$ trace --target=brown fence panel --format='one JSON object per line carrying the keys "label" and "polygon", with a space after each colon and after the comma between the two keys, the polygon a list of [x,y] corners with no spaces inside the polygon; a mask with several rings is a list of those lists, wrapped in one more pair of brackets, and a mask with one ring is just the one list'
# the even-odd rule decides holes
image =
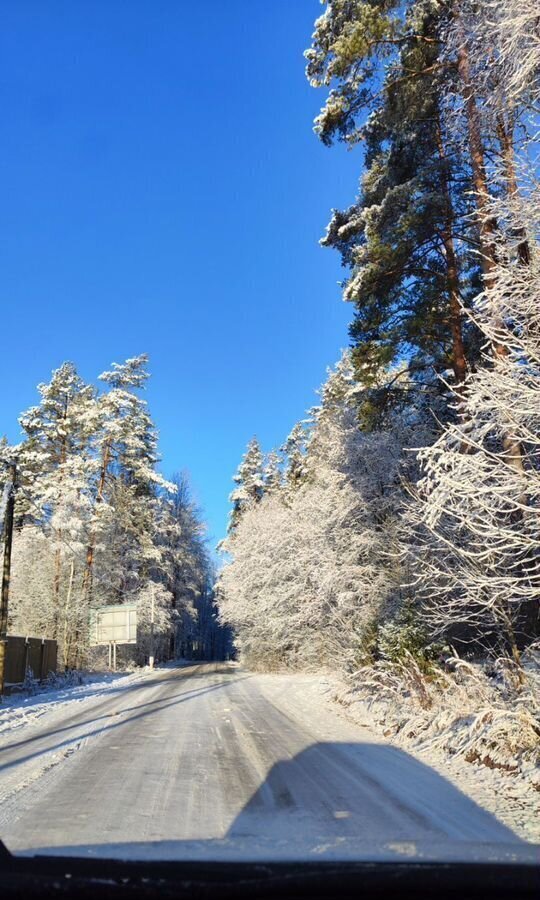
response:
{"label": "brown fence panel", "polygon": [[41,679],[45,678],[52,673],[56,673],[57,669],[57,641],[49,639],[44,639],[44,658],[41,671]]}
{"label": "brown fence panel", "polygon": [[57,661],[57,641],[46,639],[8,635],[7,639],[5,673],[5,685],[14,685],[23,683],[27,674],[31,670],[33,677],[41,681],[51,673],[56,671]]}
{"label": "brown fence panel", "polygon": [[21,683],[25,679],[26,659],[26,638],[13,636],[9,635],[7,639],[6,655],[5,662],[5,685]]}
{"label": "brown fence panel", "polygon": [[26,671],[35,678],[39,680],[41,671],[42,643],[39,639],[28,637],[27,640],[27,662]]}

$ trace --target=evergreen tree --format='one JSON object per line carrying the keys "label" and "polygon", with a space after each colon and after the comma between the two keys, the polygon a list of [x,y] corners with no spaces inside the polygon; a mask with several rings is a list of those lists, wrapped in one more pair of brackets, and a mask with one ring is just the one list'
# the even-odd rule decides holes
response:
{"label": "evergreen tree", "polygon": [[1,452],[7,457],[16,452],[20,473],[20,490],[17,496],[17,526],[14,540],[10,628],[58,639],[63,665],[79,667],[88,659],[89,615],[91,607],[129,601],[138,603],[140,618],[140,641],[134,652],[139,663],[149,656],[152,630],[154,635],[154,654],[162,658],[181,649],[181,645],[202,647],[210,640],[197,624],[209,604],[208,629],[215,646],[225,647],[213,609],[211,588],[213,572],[204,541],[202,520],[190,500],[184,481],[168,482],[157,472],[157,434],[145,403],[138,393],[148,378],[145,355],[114,366],[101,377],[107,388],[99,393],[81,380],[71,362],[54,371],[50,384],[40,385],[41,402],[20,417],[25,440],[15,449],[2,442]]}
{"label": "evergreen tree", "polygon": [[[471,174],[458,147],[454,146],[443,112],[443,93],[451,74],[441,59],[441,33],[447,18],[443,5],[420,2],[403,5],[332,2],[317,24],[312,51],[308,51],[308,75],[314,85],[336,83],[321,116],[316,121],[316,130],[327,145],[335,136],[352,144],[361,138],[366,142],[366,169],[358,202],[344,212],[334,212],[323,245],[337,248],[351,273],[344,285],[344,298],[355,304],[355,318],[351,327],[357,378],[368,387],[380,382],[384,369],[407,356],[409,370],[420,383],[433,385],[430,373],[452,370],[455,385],[465,382],[468,358],[474,362],[477,352],[473,327],[464,328],[463,307],[470,303],[471,289],[477,279],[477,264],[469,249],[475,240],[471,230]],[[393,379],[391,394],[402,398],[401,379]],[[384,399],[378,390],[378,405]]]}
{"label": "evergreen tree", "polygon": [[[431,627],[443,632],[459,627],[461,635],[478,645],[500,643],[520,666],[520,650],[539,634],[540,579],[538,513],[539,504],[540,384],[540,359],[538,302],[540,262],[539,254],[540,190],[536,171],[527,170],[527,141],[522,139],[516,169],[522,173],[519,186],[508,180],[508,159],[502,155],[498,165],[491,162],[491,171],[500,174],[491,180],[490,196],[477,198],[478,214],[490,230],[483,231],[487,241],[483,292],[475,299],[474,316],[484,336],[484,357],[476,372],[468,379],[462,420],[447,426],[435,444],[419,453],[424,473],[415,502],[410,506],[408,521],[414,525],[416,547],[410,549],[418,576],[418,592],[424,601],[424,614]],[[487,180],[488,170],[480,166],[480,174]],[[515,59],[510,69],[517,78]],[[467,112],[475,124],[474,109]],[[496,37],[487,45],[496,47]]]}
{"label": "evergreen tree", "polygon": [[18,501],[18,522],[45,530],[49,536],[48,549],[53,558],[53,578],[50,586],[50,636],[60,640],[63,650],[72,639],[78,613],[73,604],[73,591],[75,574],[88,532],[89,512],[89,485],[94,468],[89,442],[95,424],[96,408],[95,389],[83,382],[72,363],[66,363],[54,372],[50,383],[37,386],[41,396],[40,404],[28,410],[20,420],[25,439],[18,452],[21,488]]}
{"label": "evergreen tree", "polygon": [[267,456],[265,463],[263,472],[264,480],[264,488],[265,494],[278,492],[282,489],[283,482],[282,459],[281,455],[278,451],[272,450]]}
{"label": "evergreen tree", "polygon": [[250,506],[259,502],[262,498],[264,490],[263,456],[258,441],[255,436],[248,444],[246,452],[238,469],[233,479],[236,485],[229,498],[233,505],[230,518],[229,530],[234,530],[238,524],[244,512]]}
{"label": "evergreen tree", "polygon": [[285,466],[284,479],[288,495],[294,494],[304,481],[307,475],[306,462],[306,451],[309,441],[309,431],[306,426],[306,422],[298,422],[293,428],[282,448],[282,452],[285,458]]}
{"label": "evergreen tree", "polygon": [[98,401],[98,425],[92,442],[98,463],[92,495],[93,510],[90,537],[87,548],[83,589],[89,598],[92,594],[93,569],[96,547],[118,559],[122,558],[121,577],[111,578],[111,584],[116,583],[115,590],[119,599],[137,588],[141,558],[148,568],[154,555],[152,541],[155,498],[157,489],[175,490],[156,470],[158,460],[156,432],[144,401],[137,392],[143,388],[149,376],[146,369],[147,355],[129,359],[123,364],[114,363],[112,369],[101,374],[99,379],[109,385],[109,390],[101,394]]}

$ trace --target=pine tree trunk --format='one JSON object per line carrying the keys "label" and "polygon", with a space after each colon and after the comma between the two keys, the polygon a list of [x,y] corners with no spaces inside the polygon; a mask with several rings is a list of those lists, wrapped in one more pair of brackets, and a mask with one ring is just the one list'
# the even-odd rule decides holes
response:
{"label": "pine tree trunk", "polygon": [[59,602],[61,575],[61,551],[58,547],[55,552],[54,561],[53,597],[53,630],[52,637],[55,641],[58,637],[60,615]]}
{"label": "pine tree trunk", "polygon": [[[95,551],[96,533],[94,529],[90,533],[86,556],[86,564],[82,586],[82,594],[84,599],[89,599],[92,588],[92,583],[93,567]],[[95,504],[96,508],[102,502],[103,498],[107,473],[111,455],[111,440],[109,439],[104,446],[101,465]]]}
{"label": "pine tree trunk", "polygon": [[[61,558],[61,549],[59,545],[55,551],[54,568],[53,593],[53,612],[54,618],[53,635],[53,639],[57,640],[60,620],[60,595],[62,559]],[[59,460],[60,476],[59,485],[61,488],[63,481],[63,467],[67,458],[67,448],[66,437],[63,436],[60,443],[60,455]],[[64,403],[64,408],[63,421],[67,420],[68,401],[66,396]],[[57,533],[57,538],[60,543],[63,539],[63,534],[61,528]]]}
{"label": "pine tree trunk", "polygon": [[[462,86],[462,94],[465,103],[472,173],[475,195],[480,242],[482,266],[485,288],[488,292],[495,287],[496,269],[496,246],[497,224],[490,210],[490,196],[486,174],[485,157],[480,118],[470,74],[470,62],[464,34],[461,28],[459,49],[457,55],[457,67]],[[524,473],[523,451],[520,443],[510,432],[503,439],[503,446],[508,463],[520,473]],[[500,358],[506,358],[509,354],[505,344],[495,340],[493,344],[494,354]],[[505,329],[503,321],[494,321],[495,328],[502,334]],[[455,19],[459,26],[459,12],[455,12]]]}
{"label": "pine tree trunk", "polygon": [[70,642],[68,639],[68,620],[74,581],[74,561],[72,558],[70,569],[70,573],[65,605],[64,612],[64,622],[63,645],[63,652],[64,668],[67,669],[70,649]]}
{"label": "pine tree trunk", "polygon": [[458,391],[464,383],[467,373],[467,363],[463,339],[462,322],[462,312],[460,300],[458,263],[453,237],[454,223],[454,215],[447,168],[447,163],[440,120],[438,116],[437,125],[437,141],[439,157],[443,165],[441,179],[441,186],[445,207],[445,219],[442,236],[446,257],[446,274],[449,299],[449,319],[452,338],[452,365]]}
{"label": "pine tree trunk", "polygon": [[[513,126],[505,123],[502,111],[497,114],[497,132],[501,148],[501,155],[503,163],[503,168],[508,194],[510,198],[514,198],[518,193],[518,187],[514,154],[513,131]],[[517,236],[521,239],[517,249],[519,261],[524,265],[530,265],[531,260],[530,249],[525,230],[520,228]]]}
{"label": "pine tree trunk", "polygon": [[[493,286],[496,263],[495,241],[497,229],[496,223],[489,209],[489,193],[486,173],[484,148],[482,139],[480,118],[471,81],[469,57],[465,44],[465,36],[460,34],[460,47],[457,54],[457,67],[462,86],[462,95],[464,99],[467,123],[472,175],[475,193],[479,231],[482,268],[486,290]],[[455,17],[459,23],[459,13]]]}

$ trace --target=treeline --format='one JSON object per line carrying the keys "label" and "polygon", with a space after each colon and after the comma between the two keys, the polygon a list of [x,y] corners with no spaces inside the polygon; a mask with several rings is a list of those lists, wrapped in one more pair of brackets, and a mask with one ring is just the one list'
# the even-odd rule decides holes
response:
{"label": "treeline", "polygon": [[136,647],[122,651],[126,657],[143,664],[153,646],[155,656],[161,660],[176,656],[218,658],[227,654],[228,633],[217,621],[212,590],[214,571],[205,541],[205,526],[191,497],[185,476],[179,475],[168,481],[158,472],[157,434],[141,392],[148,377],[145,354],[116,365],[99,376],[100,389],[84,382],[71,362],[54,371],[50,383],[39,385],[40,402],[19,418],[24,440],[15,447],[2,442],[0,452],[3,461],[16,460],[18,474],[9,612],[9,632],[57,639],[62,665],[75,669],[95,661],[89,646],[90,611],[97,606],[136,602],[138,611],[138,641]]}
{"label": "treeline", "polygon": [[322,388],[320,405],[294,429],[284,447],[265,458],[253,440],[237,473],[230,530],[225,547],[231,559],[221,575],[219,589],[222,616],[236,628],[238,645],[251,662],[303,665],[331,663],[351,671],[375,659],[436,659],[448,644],[460,651],[505,656],[520,673],[523,649],[538,639],[540,587],[540,202],[535,115],[540,97],[540,36],[537,13],[527,0],[409,0],[405,3],[331,0],[316,24],[306,70],[312,85],[330,89],[314,130],[327,146],[338,140],[365,149],[359,195],[346,211],[334,211],[323,244],[339,250],[345,269],[344,298],[355,306],[350,348]]}

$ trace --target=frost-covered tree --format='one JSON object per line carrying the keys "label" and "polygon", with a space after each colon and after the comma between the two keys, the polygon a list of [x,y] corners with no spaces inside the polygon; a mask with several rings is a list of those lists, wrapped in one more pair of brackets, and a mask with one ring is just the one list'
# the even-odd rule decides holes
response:
{"label": "frost-covered tree", "polygon": [[41,528],[31,523],[15,531],[13,546],[9,612],[9,633],[52,637],[59,629],[59,608],[53,603],[55,570],[55,555],[48,538],[48,534]]}
{"label": "frost-covered tree", "polygon": [[530,163],[531,132],[527,117],[540,98],[537,22],[521,2],[476,4],[464,0],[455,6],[446,37],[445,56],[454,61],[458,77],[454,108],[470,150],[484,289],[474,301],[472,315],[484,336],[483,362],[466,382],[465,399],[457,420],[446,428],[436,443],[419,454],[425,471],[409,516],[424,541],[415,561],[418,591],[424,598],[424,614],[437,628],[480,643],[503,643],[519,663],[521,646],[539,633],[538,434],[539,382],[538,309],[539,277],[538,240],[540,213],[536,173]]}
{"label": "frost-covered tree", "polygon": [[264,458],[258,441],[255,436],[248,444],[246,452],[233,479],[236,486],[231,493],[229,498],[233,505],[231,513],[229,526],[230,530],[234,530],[238,524],[244,512],[251,506],[261,501],[264,491]]}
{"label": "frost-covered tree", "polygon": [[[84,589],[88,596],[92,596],[94,559],[97,547],[111,551],[111,532],[113,541],[120,541],[123,535],[126,542],[124,549],[115,551],[117,558],[121,552],[125,560],[134,560],[137,552],[134,543],[140,543],[140,553],[150,562],[151,548],[148,544],[148,535],[152,533],[150,525],[153,514],[153,503],[157,488],[168,490],[173,489],[157,471],[157,435],[145,402],[138,392],[143,388],[148,377],[147,356],[143,355],[127,360],[124,364],[113,364],[112,369],[101,374],[99,379],[110,387],[98,399],[99,424],[92,443],[99,462],[93,492],[93,509],[90,536],[87,548]],[[126,570],[124,565],[122,581],[117,587],[118,596],[123,596],[129,588],[126,584]],[[118,513],[113,519],[110,514],[111,505],[123,514],[122,522]]]}
{"label": "frost-covered tree", "polygon": [[170,654],[170,642],[176,619],[178,614],[172,605],[172,595],[162,583],[149,580],[137,594],[137,651],[138,661],[143,662],[152,657],[156,661],[168,658]]}
{"label": "frost-covered tree", "polygon": [[251,664],[310,666],[329,664],[349,667],[357,664],[362,654],[367,624],[392,597],[395,579],[387,560],[399,490],[400,448],[397,433],[365,434],[357,426],[356,389],[348,353],[328,378],[321,391],[321,405],[312,411],[311,438],[301,457],[304,476],[292,491],[287,483],[247,509],[224,547],[233,560],[223,568],[218,585],[218,598],[223,619],[233,625],[240,651]]}
{"label": "frost-covered tree", "polygon": [[[409,514],[418,538],[411,550],[417,575],[417,591],[424,597],[424,614],[441,632],[461,627],[460,633],[479,643],[502,641],[519,662],[519,647],[540,632],[540,315],[538,305],[540,286],[540,249],[535,237],[540,225],[540,196],[536,185],[527,196],[502,199],[491,208],[497,215],[499,233],[493,277],[476,303],[475,317],[487,340],[483,364],[469,379],[461,418],[446,428],[434,445],[420,452],[424,475]],[[525,234],[528,241],[528,258],[525,262],[519,249]],[[495,344],[500,352],[489,352]]]}
{"label": "frost-covered tree", "polygon": [[[335,211],[323,244],[337,248],[349,273],[344,285],[344,297],[356,306],[351,330],[357,378],[367,385],[380,378],[386,366],[406,359],[409,371],[424,383],[426,370],[434,370],[456,385],[463,384],[468,368],[475,368],[479,347],[477,329],[465,312],[480,289],[479,268],[485,279],[494,276],[496,246],[500,238],[491,203],[502,191],[517,192],[519,177],[515,160],[515,143],[527,132],[533,137],[538,127],[529,121],[537,106],[540,48],[537,17],[528,0],[454,0],[408,0],[404,3],[375,3],[368,0],[329,0],[324,13],[316,22],[312,45],[306,53],[308,78],[314,86],[328,89],[326,104],[315,122],[315,131],[328,146],[337,138],[352,147],[362,141],[366,149],[360,195],[347,211]],[[389,382],[386,399],[402,398],[400,379]],[[380,390],[371,411],[373,419],[384,396]],[[527,255],[527,243],[521,242],[520,253]]]}
{"label": "frost-covered tree", "polygon": [[[479,266],[471,250],[471,170],[461,145],[453,140],[453,132],[445,114],[444,92],[455,80],[454,70],[442,56],[442,37],[450,14],[447,4],[412,0],[405,4],[331,0],[315,27],[312,47],[306,52],[308,77],[312,85],[330,87],[326,104],[315,123],[315,131],[327,145],[337,138],[353,146],[362,140],[366,149],[359,197],[346,211],[334,211],[323,245],[337,248],[350,274],[344,284],[344,298],[355,305],[355,317],[351,326],[357,378],[368,387],[379,383],[386,368],[407,357],[408,369],[422,384],[433,368],[439,372],[451,370],[455,385],[464,382],[469,361],[476,356],[475,331],[463,314]],[[400,378],[389,381],[386,399],[404,399]],[[384,397],[379,388],[376,408]]]}
{"label": "frost-covered tree", "polygon": [[279,492],[283,485],[283,462],[282,455],[279,451],[273,450],[266,457],[263,470],[264,484],[264,490],[265,494]]}
{"label": "frost-covered tree", "polygon": [[284,478],[284,487],[288,496],[292,496],[305,480],[307,476],[306,453],[310,438],[309,422],[303,421],[295,424],[281,449],[285,459]]}
{"label": "frost-covered tree", "polygon": [[177,490],[163,507],[165,530],[163,541],[165,582],[172,595],[172,606],[175,611],[174,644],[176,655],[192,658],[209,659],[219,658],[220,652],[227,649],[228,636],[217,621],[213,592],[215,577],[214,567],[207,546],[206,527],[200,511],[193,500],[187,475],[177,474],[171,479]]}
{"label": "frost-covered tree", "polygon": [[[17,504],[17,520],[27,539],[39,529],[48,535],[47,553],[39,551],[39,559],[50,573],[50,561],[43,563],[48,553],[52,560],[52,583],[45,577],[42,589],[48,606],[49,636],[60,640],[62,647],[72,640],[76,617],[73,594],[75,576],[87,537],[89,520],[89,485],[95,468],[89,444],[95,424],[96,401],[94,388],[84,383],[71,363],[66,363],[53,373],[51,381],[38,387],[41,399],[39,405],[31,408],[21,417],[20,422],[25,440],[17,449],[20,486]],[[28,607],[31,586],[20,601]],[[36,573],[27,571],[26,579],[31,583]]]}
{"label": "frost-covered tree", "polygon": [[204,542],[202,522],[181,481],[170,483],[158,472],[157,432],[140,393],[148,377],[145,355],[115,365],[100,377],[106,388],[99,391],[83,382],[70,362],[55,371],[49,384],[39,385],[40,403],[22,415],[23,442],[15,448],[2,445],[4,458],[16,456],[19,470],[10,611],[10,630],[55,638],[59,642],[60,660],[67,666],[82,666],[87,658],[90,609],[111,603],[136,602],[141,610],[141,642],[135,653],[140,662],[148,655],[145,618],[149,597],[153,597],[159,620],[158,654],[177,652],[201,639],[197,625],[202,596],[212,607],[212,568]]}

